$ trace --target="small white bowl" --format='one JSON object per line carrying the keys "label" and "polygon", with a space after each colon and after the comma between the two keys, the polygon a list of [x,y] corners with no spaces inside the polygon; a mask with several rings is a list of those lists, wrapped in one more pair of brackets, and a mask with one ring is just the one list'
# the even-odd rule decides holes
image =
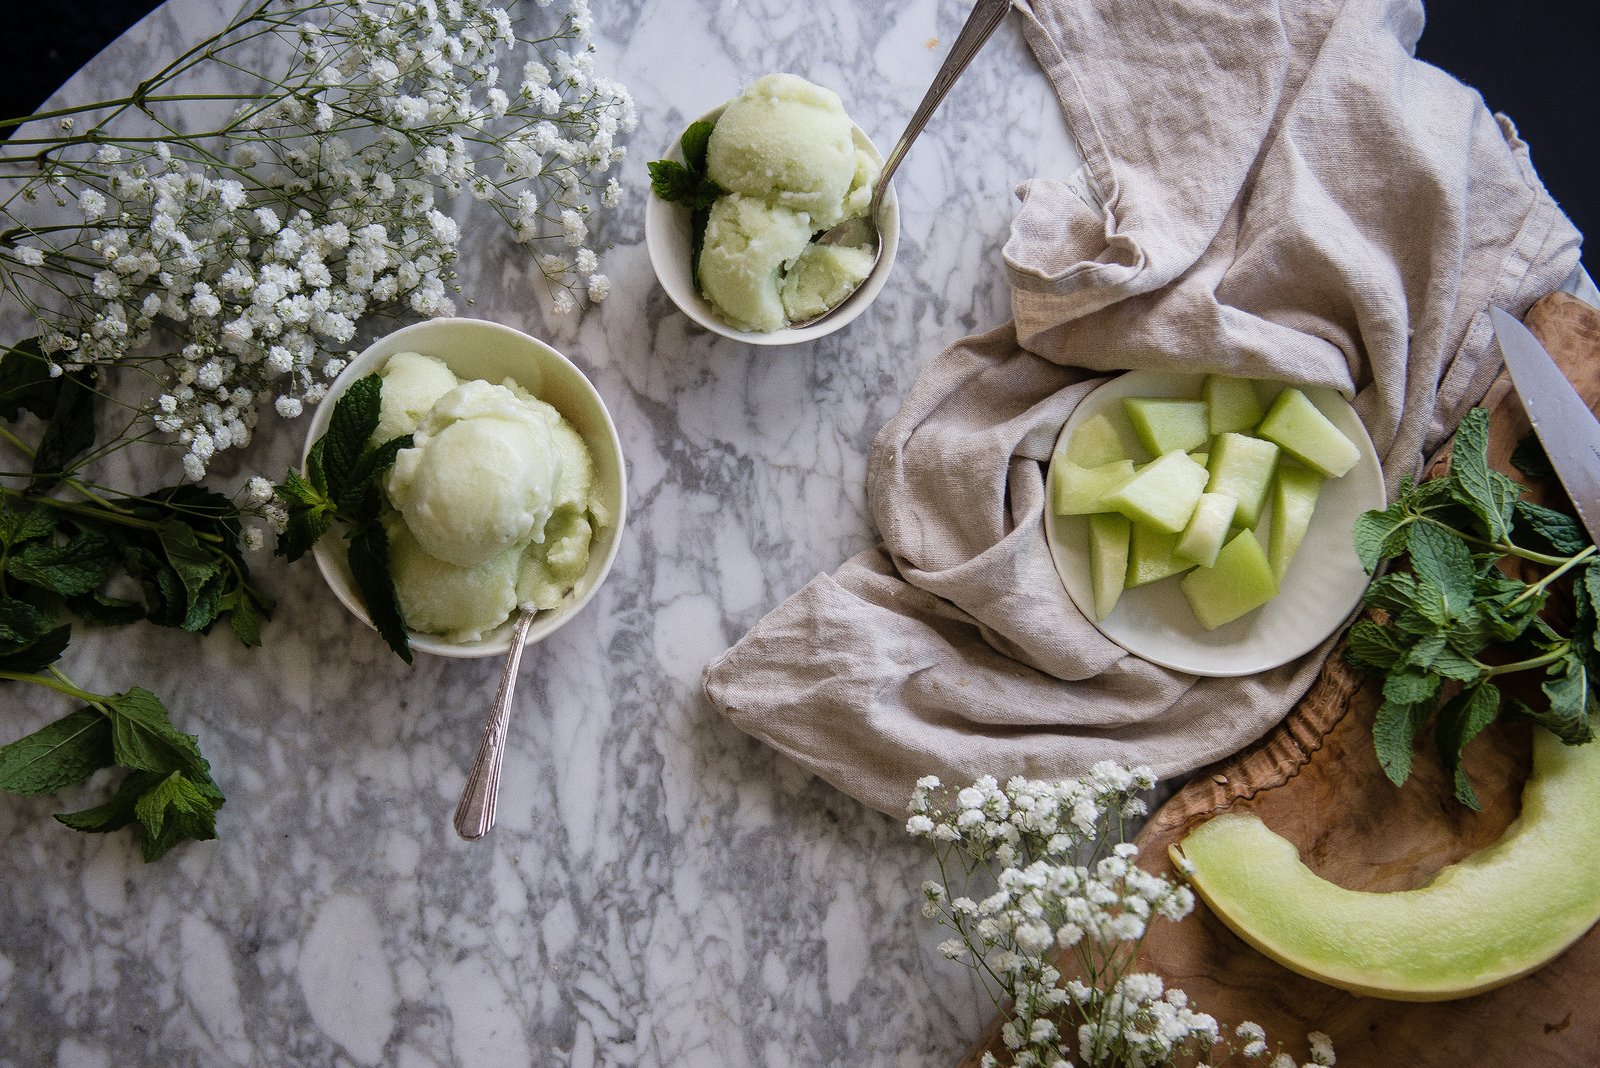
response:
{"label": "small white bowl", "polygon": [[[466,318],[441,318],[406,326],[374,342],[338,375],[311,418],[304,455],[327,431],[335,402],[348,385],[380,368],[395,352],[414,351],[442,359],[459,378],[499,382],[508,377],[557,409],[581,434],[593,457],[603,500],[613,520],[594,538],[586,571],[562,607],[539,612],[528,629],[525,645],[539,641],[566,623],[591,599],[609,571],[619,548],[626,509],[626,479],[620,441],[608,410],[587,377],[563,355],[545,343],[512,328],[491,322]],[[328,586],[350,611],[371,626],[348,563],[344,540],[336,528],[317,541],[312,551]],[[516,616],[476,642],[451,643],[439,636],[408,632],[411,649],[447,657],[472,658],[502,655],[509,651]]]}
{"label": "small white bowl", "polygon": [[[806,327],[760,332],[739,330],[721,319],[698,289],[691,270],[690,253],[692,241],[690,211],[681,204],[663,201],[651,191],[646,195],[645,230],[647,250],[657,278],[673,302],[696,323],[720,335],[753,345],[788,345],[814,340],[841,329],[861,314],[882,290],[891,270],[898,244],[899,223],[897,199],[892,180],[881,205],[882,225],[879,233],[882,251],[872,271],[859,287],[828,316]],[[854,142],[882,165],[883,155],[859,126],[852,123]],[[682,163],[681,134],[660,157]],[[726,104],[707,112],[696,121],[714,121],[721,116]]]}

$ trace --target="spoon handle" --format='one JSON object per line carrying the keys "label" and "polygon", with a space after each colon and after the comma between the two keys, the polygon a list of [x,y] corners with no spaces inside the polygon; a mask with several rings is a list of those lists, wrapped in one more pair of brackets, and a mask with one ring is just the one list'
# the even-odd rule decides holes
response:
{"label": "spoon handle", "polygon": [[950,89],[977,53],[1000,25],[1011,6],[1011,0],[976,0],[966,22],[904,132],[884,163],[867,217],[876,219],[879,203],[892,175],[915,139],[921,132]]}
{"label": "spoon handle", "polygon": [[522,611],[517,620],[490,717],[452,822],[459,836],[469,841],[482,838],[494,824],[499,781],[509,723],[510,709],[527,631],[534,617],[533,611]]}

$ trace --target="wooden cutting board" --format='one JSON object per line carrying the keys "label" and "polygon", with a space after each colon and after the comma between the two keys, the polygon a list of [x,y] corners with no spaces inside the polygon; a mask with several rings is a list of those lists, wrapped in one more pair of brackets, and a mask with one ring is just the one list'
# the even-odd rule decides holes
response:
{"label": "wooden cutting board", "polygon": [[[1303,860],[1319,875],[1350,889],[1385,891],[1415,888],[1438,870],[1495,841],[1516,816],[1531,761],[1528,728],[1495,724],[1468,748],[1464,763],[1485,810],[1476,814],[1457,804],[1429,735],[1419,739],[1413,777],[1402,789],[1389,783],[1375,757],[1370,728],[1381,699],[1380,686],[1344,662],[1340,645],[1308,693],[1276,728],[1242,752],[1202,771],[1152,817],[1138,839],[1143,867],[1175,877],[1166,849],[1200,822],[1221,811],[1250,811],[1298,847]],[[1534,974],[1479,996],[1449,1002],[1409,1003],[1359,997],[1290,972],[1243,943],[1199,902],[1183,923],[1153,925],[1139,964],[1190,994],[1192,1006],[1214,1016],[1228,1032],[1242,1020],[1255,1020],[1300,1063],[1308,1057],[1304,1035],[1318,1029],[1331,1035],[1340,1064],[1370,1068],[1458,1065],[1596,1068],[1600,1055],[1600,926]],[[1600,312],[1562,292],[1539,300],[1525,320],[1593,407],[1600,411]],[[1531,430],[1507,375],[1502,374],[1483,401],[1492,410],[1490,462],[1525,483],[1507,460],[1514,445]],[[975,1067],[986,1050],[1005,1061],[998,1015],[959,1065]],[[1567,507],[1557,487],[1540,485],[1531,497],[1553,507]],[[1447,451],[1428,465],[1431,474],[1447,465]]]}

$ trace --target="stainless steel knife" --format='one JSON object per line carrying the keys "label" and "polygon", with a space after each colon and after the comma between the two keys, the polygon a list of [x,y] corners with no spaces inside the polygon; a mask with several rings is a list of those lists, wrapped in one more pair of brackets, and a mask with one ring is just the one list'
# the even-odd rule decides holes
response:
{"label": "stainless steel knife", "polygon": [[1600,545],[1600,422],[1540,342],[1517,318],[1497,307],[1491,307],[1491,319],[1508,370],[1524,407],[1550,461],[1584,525],[1596,542]]}

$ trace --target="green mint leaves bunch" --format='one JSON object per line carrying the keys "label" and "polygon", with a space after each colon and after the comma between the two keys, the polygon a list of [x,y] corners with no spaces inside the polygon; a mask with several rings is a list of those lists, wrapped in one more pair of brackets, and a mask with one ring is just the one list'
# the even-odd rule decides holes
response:
{"label": "green mint leaves bunch", "polygon": [[384,500],[381,480],[401,449],[412,447],[412,435],[403,435],[377,445],[369,444],[380,419],[382,377],[374,372],[352,383],[334,405],[327,432],[313,444],[307,455],[305,478],[291,469],[274,492],[287,505],[288,523],[278,541],[276,553],[292,562],[304,555],[337,522],[343,524],[351,572],[374,626],[393,651],[409,664],[412,660],[406,625],[390,572],[388,536],[383,520]]}
{"label": "green mint leaves bunch", "polygon": [[691,211],[691,266],[696,277],[711,207],[726,191],[706,175],[706,155],[710,136],[715,125],[715,120],[701,120],[690,125],[679,141],[685,163],[668,160],[651,161],[647,164],[654,193],[664,201],[683,203]]}
{"label": "green mint leaves bunch", "polygon": [[[1571,745],[1593,739],[1594,679],[1600,663],[1600,576],[1592,566],[1597,552],[1580,523],[1571,516],[1522,499],[1523,486],[1487,465],[1489,415],[1482,408],[1471,411],[1457,432],[1448,474],[1414,486],[1408,478],[1390,507],[1359,516],[1354,533],[1356,552],[1370,574],[1384,561],[1406,556],[1411,570],[1392,570],[1373,581],[1362,603],[1383,616],[1359,620],[1351,629],[1345,658],[1360,669],[1384,679],[1383,698],[1374,727],[1374,743],[1384,772],[1398,786],[1410,776],[1415,738],[1432,719],[1437,746],[1459,801],[1476,811],[1480,803],[1460,764],[1463,749],[1496,718],[1540,723]],[[1541,616],[1557,580],[1570,576],[1576,615],[1570,634],[1560,634]],[[1544,708],[1501,692],[1501,677],[1524,671],[1543,671]],[[1528,560],[1551,569],[1532,584],[1511,577],[1497,566],[1506,556]],[[1547,468],[1538,449],[1524,445],[1512,459],[1525,473],[1541,477]]]}
{"label": "green mint leaves bunch", "polygon": [[83,781],[101,768],[120,767],[127,771],[112,799],[103,805],[55,818],[79,831],[105,833],[137,823],[145,860],[156,860],[182,839],[215,839],[215,814],[225,800],[194,737],[175,728],[157,696],[137,686],[119,694],[94,694],[74,684],[58,665],[72,638],[73,618],[91,626],[114,626],[142,621],[203,634],[225,616],[239,641],[259,646],[261,623],[272,611],[272,601],[253,586],[241,546],[244,534],[240,511],[231,500],[197,485],[177,485],[137,497],[114,494],[83,481],[79,468],[95,457],[98,380],[94,368],[53,376],[37,348],[25,342],[0,357],[0,419],[15,425],[28,412],[44,424],[33,446],[0,427],[10,452],[26,460],[26,470],[0,472],[0,683],[40,685],[82,703],[66,716],[0,749],[0,790],[30,796],[50,793]]}

